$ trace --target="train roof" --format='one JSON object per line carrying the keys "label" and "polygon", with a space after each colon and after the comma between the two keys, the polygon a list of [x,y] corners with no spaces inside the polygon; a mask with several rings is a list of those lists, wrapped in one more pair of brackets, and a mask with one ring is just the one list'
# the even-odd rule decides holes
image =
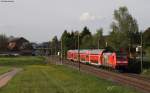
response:
{"label": "train roof", "polygon": [[90,51],[88,50],[80,50],[80,53],[88,53]]}
{"label": "train roof", "polygon": [[93,49],[95,50],[90,50],[90,54],[99,54],[105,51],[105,49]]}
{"label": "train roof", "polygon": [[[82,53],[86,53],[90,50],[86,49],[80,49],[79,52]],[[73,52],[78,53],[78,50],[68,50],[68,52]]]}
{"label": "train roof", "polygon": [[[105,49],[81,49],[79,52],[82,53],[86,53],[95,54],[99,54],[105,51]],[[79,53],[77,52],[79,51],[77,50],[69,50],[69,52]]]}

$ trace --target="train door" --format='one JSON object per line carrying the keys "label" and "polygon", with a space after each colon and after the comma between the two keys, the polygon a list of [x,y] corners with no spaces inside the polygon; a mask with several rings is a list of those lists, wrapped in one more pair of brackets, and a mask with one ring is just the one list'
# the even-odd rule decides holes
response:
{"label": "train door", "polygon": [[107,67],[112,67],[113,65],[112,57],[113,59],[112,54],[113,53],[103,53],[103,57],[102,62],[104,64],[101,64]]}
{"label": "train door", "polygon": [[108,66],[108,55],[105,53],[103,53],[103,60],[102,58],[103,62],[102,60],[102,65],[107,66]]}

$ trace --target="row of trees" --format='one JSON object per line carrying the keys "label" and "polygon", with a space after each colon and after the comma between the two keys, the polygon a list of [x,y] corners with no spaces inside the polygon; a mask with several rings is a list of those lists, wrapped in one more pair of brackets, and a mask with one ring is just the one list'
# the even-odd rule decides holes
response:
{"label": "row of trees", "polygon": [[105,48],[105,39],[104,39],[105,37],[103,35],[103,30],[102,28],[98,30],[97,31],[95,34],[92,34],[88,28],[89,27],[84,27],[82,31],[81,32],[77,31],[74,31],[70,32],[66,30],[63,33],[61,37],[61,40],[58,40],[57,36],[54,36],[54,37],[50,43],[50,46],[54,52],[55,53],[59,51],[60,51],[61,47],[61,43],[62,45],[64,53],[65,52],[70,49],[77,49],[78,47],[78,39],[79,37],[79,42],[81,50],[82,49],[94,49]]}
{"label": "row of trees", "polygon": [[[104,48],[108,47],[114,50],[117,50],[122,48],[126,50],[133,49],[131,48],[138,46],[136,45],[140,45],[141,39],[141,34],[142,34],[139,30],[137,22],[132,16],[129,12],[127,8],[125,7],[120,7],[119,9],[114,11],[114,20],[111,25],[111,30],[109,33],[109,35],[105,36],[103,34],[103,30],[102,28],[98,29],[96,33],[94,34],[92,34],[88,27],[84,27],[82,31],[76,31],[68,32],[66,29],[63,33],[60,40],[57,39],[57,36],[54,37],[51,43],[52,44],[52,48],[58,49],[59,52],[60,48],[60,42],[62,39],[63,50],[66,51],[70,49],[77,49],[78,47],[78,36],[79,34],[80,42],[80,48],[83,49],[95,49]],[[149,39],[147,35],[146,37],[148,39]],[[148,31],[147,33],[149,33]]]}
{"label": "row of trees", "polygon": [[96,30],[98,31],[94,34],[91,34],[90,29],[89,31],[88,27],[84,27],[82,31],[81,32],[77,31],[72,31],[71,33],[67,32],[67,31],[66,29],[62,35],[61,39],[63,43],[63,48],[64,46],[65,50],[72,49],[77,49],[78,47],[78,39],[79,37],[79,42],[81,50],[82,49],[88,49],[86,48],[91,49],[104,48],[105,44],[103,33],[103,29]]}

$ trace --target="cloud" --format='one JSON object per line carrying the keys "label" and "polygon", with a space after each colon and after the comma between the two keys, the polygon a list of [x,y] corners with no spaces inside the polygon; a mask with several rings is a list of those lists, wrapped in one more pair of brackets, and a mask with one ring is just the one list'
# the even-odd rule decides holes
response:
{"label": "cloud", "polygon": [[125,5],[123,0],[117,0],[115,1],[119,4],[118,5],[122,6]]}
{"label": "cloud", "polygon": [[80,21],[91,21],[96,19],[96,16],[92,15],[88,12],[84,12],[86,13],[81,14],[80,19]]}

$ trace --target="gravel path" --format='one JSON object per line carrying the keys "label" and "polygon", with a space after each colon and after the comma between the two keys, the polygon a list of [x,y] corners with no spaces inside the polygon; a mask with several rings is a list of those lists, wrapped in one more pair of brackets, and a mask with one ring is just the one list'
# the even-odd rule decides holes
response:
{"label": "gravel path", "polygon": [[12,70],[8,72],[1,75],[0,76],[0,88],[6,85],[9,81],[10,80],[19,72],[23,69],[19,68],[13,68]]}

